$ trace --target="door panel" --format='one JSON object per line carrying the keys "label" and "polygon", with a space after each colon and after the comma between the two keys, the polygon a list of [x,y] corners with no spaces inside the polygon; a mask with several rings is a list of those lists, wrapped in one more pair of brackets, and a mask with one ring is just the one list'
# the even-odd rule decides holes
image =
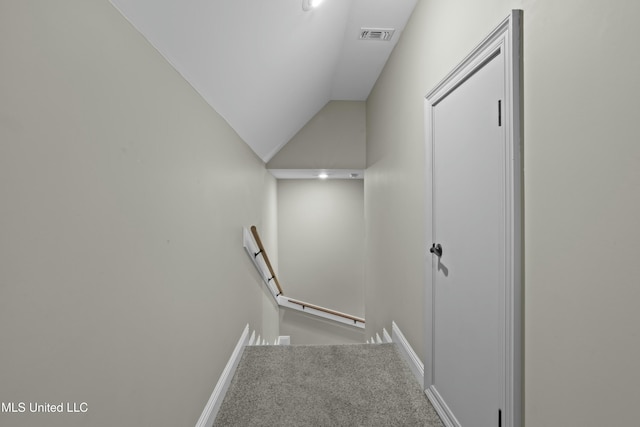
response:
{"label": "door panel", "polygon": [[462,426],[479,427],[498,425],[498,410],[503,400],[504,308],[505,210],[505,171],[504,127],[499,125],[499,101],[504,99],[504,54],[500,50],[433,107],[432,179],[433,241],[442,245],[442,257],[433,255],[433,386]]}

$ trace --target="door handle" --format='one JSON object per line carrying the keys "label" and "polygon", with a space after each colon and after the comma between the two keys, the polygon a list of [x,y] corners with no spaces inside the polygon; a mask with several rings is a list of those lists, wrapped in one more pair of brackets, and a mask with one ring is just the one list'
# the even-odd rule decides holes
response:
{"label": "door handle", "polygon": [[441,257],[443,253],[443,250],[441,245],[439,244],[432,244],[432,248],[431,246],[430,251],[433,255],[434,254],[439,257]]}

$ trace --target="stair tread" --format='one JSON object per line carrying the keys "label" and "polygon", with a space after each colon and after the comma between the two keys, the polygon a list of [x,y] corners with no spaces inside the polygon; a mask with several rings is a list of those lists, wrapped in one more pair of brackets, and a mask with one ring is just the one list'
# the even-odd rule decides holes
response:
{"label": "stair tread", "polygon": [[317,346],[300,345],[286,346],[254,346],[246,348],[216,419],[214,426],[257,426],[266,425],[289,426],[401,426],[443,426],[394,344],[350,344]]}

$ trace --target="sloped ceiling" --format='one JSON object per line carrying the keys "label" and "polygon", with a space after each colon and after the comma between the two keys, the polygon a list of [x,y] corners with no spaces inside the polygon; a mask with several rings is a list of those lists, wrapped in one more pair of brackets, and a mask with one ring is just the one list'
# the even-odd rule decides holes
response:
{"label": "sloped ceiling", "polygon": [[[418,0],[324,0],[318,8],[303,12],[301,0],[110,0],[113,4],[185,78],[217,112],[223,116],[245,142],[266,162],[276,153],[330,100],[366,100]],[[358,40],[362,27],[392,28],[396,31],[391,41]]]}

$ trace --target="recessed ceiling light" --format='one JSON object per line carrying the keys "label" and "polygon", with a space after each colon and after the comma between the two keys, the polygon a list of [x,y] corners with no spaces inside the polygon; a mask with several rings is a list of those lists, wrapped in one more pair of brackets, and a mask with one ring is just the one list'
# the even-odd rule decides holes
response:
{"label": "recessed ceiling light", "polygon": [[302,0],[302,6],[303,10],[308,11],[318,7],[322,2],[324,0]]}
{"label": "recessed ceiling light", "polygon": [[329,175],[325,172],[321,172],[318,176],[319,179],[327,179]]}

